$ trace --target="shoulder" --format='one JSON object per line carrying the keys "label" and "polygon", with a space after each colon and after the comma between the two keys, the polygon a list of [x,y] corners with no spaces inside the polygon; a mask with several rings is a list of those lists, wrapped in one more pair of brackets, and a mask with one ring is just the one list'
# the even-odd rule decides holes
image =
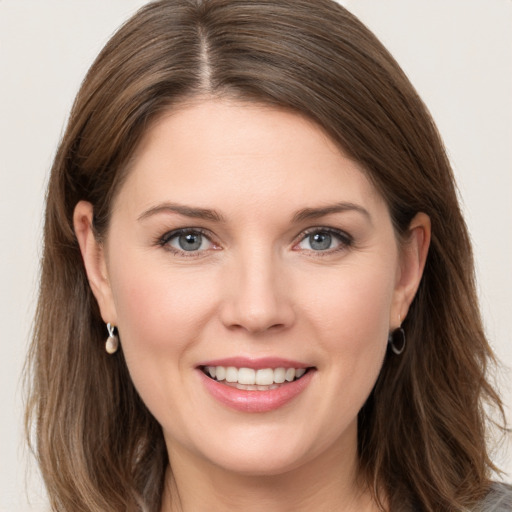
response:
{"label": "shoulder", "polygon": [[512,486],[502,483],[493,483],[489,492],[482,502],[475,510],[475,512],[512,512]]}

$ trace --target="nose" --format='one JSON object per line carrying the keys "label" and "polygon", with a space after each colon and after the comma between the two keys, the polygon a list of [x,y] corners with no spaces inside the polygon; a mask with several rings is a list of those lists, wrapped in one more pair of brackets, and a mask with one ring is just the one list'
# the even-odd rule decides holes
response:
{"label": "nose", "polygon": [[240,258],[233,266],[226,270],[229,275],[224,282],[227,286],[221,312],[221,320],[228,329],[240,329],[252,334],[257,334],[272,331],[282,330],[292,325],[295,319],[291,290],[284,270],[277,260],[276,255],[257,254],[253,253],[244,258]]}

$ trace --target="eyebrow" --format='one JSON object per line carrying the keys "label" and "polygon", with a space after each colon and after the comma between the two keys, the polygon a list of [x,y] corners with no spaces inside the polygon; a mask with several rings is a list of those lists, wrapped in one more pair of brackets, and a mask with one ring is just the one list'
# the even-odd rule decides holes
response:
{"label": "eyebrow", "polygon": [[350,211],[355,211],[365,216],[371,223],[372,219],[370,213],[363,207],[353,203],[347,202],[343,202],[315,208],[306,208],[299,211],[293,216],[293,222],[300,222],[306,220],[316,219],[331,214],[340,213]]}
{"label": "eyebrow", "polygon": [[137,220],[140,221],[147,219],[147,218],[160,213],[173,213],[188,217],[219,222],[225,222],[225,220],[221,214],[214,210],[210,209],[193,207],[174,203],[163,203],[150,208],[138,216]]}
{"label": "eyebrow", "polygon": [[[141,221],[160,213],[173,213],[188,217],[218,222],[225,222],[225,218],[220,213],[213,209],[201,208],[167,202],[150,208],[138,216],[137,220]],[[372,221],[370,213],[362,207],[353,203],[346,202],[336,203],[337,204],[313,208],[304,208],[295,213],[292,219],[294,223],[315,219],[331,214],[353,211],[358,212],[365,216],[370,222]]]}

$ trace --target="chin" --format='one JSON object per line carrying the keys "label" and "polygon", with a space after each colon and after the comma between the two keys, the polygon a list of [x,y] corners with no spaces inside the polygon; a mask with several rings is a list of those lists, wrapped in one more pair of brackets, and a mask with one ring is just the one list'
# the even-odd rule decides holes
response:
{"label": "chin", "polygon": [[279,451],[274,448],[273,454],[250,453],[240,454],[232,454],[223,458],[217,462],[218,466],[225,470],[242,476],[251,477],[259,477],[283,475],[300,467],[307,462],[302,457],[298,458],[296,454],[293,456],[275,452]]}
{"label": "chin", "polygon": [[332,452],[332,443],[323,444],[318,442],[319,438],[325,440],[325,436],[312,432],[308,433],[294,425],[292,433],[288,428],[275,429],[277,427],[256,428],[249,432],[240,432],[233,429],[220,439],[214,439],[206,446],[196,446],[196,454],[217,468],[233,473],[249,477],[258,477],[283,475],[309,464],[314,460],[323,458],[323,454]]}

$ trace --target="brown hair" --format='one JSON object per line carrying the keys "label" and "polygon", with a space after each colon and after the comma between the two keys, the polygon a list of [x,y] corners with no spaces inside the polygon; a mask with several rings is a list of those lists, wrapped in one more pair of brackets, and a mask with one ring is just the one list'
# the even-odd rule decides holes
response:
{"label": "brown hair", "polygon": [[483,405],[503,406],[486,377],[493,356],[483,333],[476,296],[470,242],[457,199],[452,173],[441,140],[428,112],[400,68],[374,35],[346,10],[331,0],[164,0],[146,5],[113,36],[92,66],[78,94],[52,169],[47,196],[41,283],[33,343],[29,357],[31,385],[26,425],[35,425],[34,446],[54,511],[140,510],[158,511],[167,461],[162,431],[133,388],[121,350],[114,358],[104,353],[105,327],[88,284],[72,222],[74,207],[80,199],[94,204],[94,226],[99,237],[106,233],[113,196],[120,188],[129,159],[152,119],[185,99],[201,94],[232,97],[292,109],[318,122],[347,153],[358,161],[386,200],[399,239],[417,212],[426,212],[432,221],[432,242],[422,282],[404,325],[409,343],[402,357],[387,357],[374,390],[359,415],[359,450],[361,473],[377,499],[388,499],[393,510],[405,503],[415,503],[419,510],[434,512],[459,510],[476,502],[486,491],[492,465],[486,445],[489,424]]}

